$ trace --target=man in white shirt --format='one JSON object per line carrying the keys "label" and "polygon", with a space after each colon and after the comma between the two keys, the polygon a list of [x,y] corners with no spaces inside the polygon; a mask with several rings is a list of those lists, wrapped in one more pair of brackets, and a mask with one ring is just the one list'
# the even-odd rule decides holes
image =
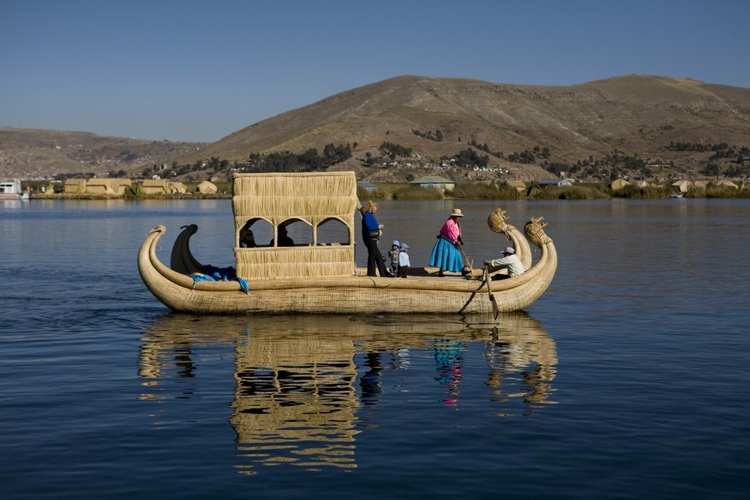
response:
{"label": "man in white shirt", "polygon": [[486,260],[484,261],[484,265],[489,267],[489,273],[494,272],[500,269],[507,268],[508,270],[508,275],[500,274],[493,276],[493,280],[505,279],[523,274],[525,271],[524,267],[519,258],[515,253],[514,247],[508,247],[504,250],[502,258],[490,261]]}

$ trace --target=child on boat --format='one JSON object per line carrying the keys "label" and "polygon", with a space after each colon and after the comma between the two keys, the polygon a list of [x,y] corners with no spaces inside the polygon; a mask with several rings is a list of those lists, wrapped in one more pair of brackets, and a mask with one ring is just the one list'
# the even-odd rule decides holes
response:
{"label": "child on boat", "polygon": [[390,271],[391,275],[395,276],[398,274],[399,262],[400,244],[398,240],[394,240],[390,249],[389,254],[391,262],[390,263]]}
{"label": "child on boat", "polygon": [[402,243],[400,246],[399,258],[398,263],[398,277],[407,278],[408,270],[410,266],[410,260],[408,255],[408,251],[409,247],[406,243]]}

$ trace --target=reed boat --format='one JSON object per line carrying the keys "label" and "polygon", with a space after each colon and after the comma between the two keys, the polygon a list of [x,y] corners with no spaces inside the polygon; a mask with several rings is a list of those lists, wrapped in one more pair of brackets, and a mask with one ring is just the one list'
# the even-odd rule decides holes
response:
{"label": "reed boat", "polygon": [[[311,173],[237,174],[234,179],[232,204],[235,227],[235,256],[237,281],[204,281],[197,279],[204,271],[204,266],[191,254],[189,241],[199,228],[195,225],[186,226],[174,242],[169,267],[157,259],[156,248],[167,229],[161,224],[149,232],[139,251],[138,268],[145,285],[157,299],[174,311],[198,314],[299,313],[320,314],[403,313],[441,314],[487,314],[523,310],[541,296],[551,283],[557,267],[557,254],[553,241],[544,232],[545,223],[541,217],[529,219],[522,232],[507,223],[504,210],[498,208],[487,218],[490,229],[505,236],[513,245],[526,270],[523,274],[495,282],[478,269],[469,276],[438,277],[436,268],[410,268],[408,279],[367,276],[365,270],[355,266],[355,215],[361,206],[357,197],[354,172]],[[264,221],[272,226],[274,238],[272,245],[249,248],[240,247],[242,233],[258,221]],[[301,223],[310,227],[312,243],[287,247],[278,246],[278,229],[291,223]],[[323,241],[318,229],[327,224],[342,225],[348,237],[344,242]],[[541,251],[537,262],[533,266],[530,243]]]}

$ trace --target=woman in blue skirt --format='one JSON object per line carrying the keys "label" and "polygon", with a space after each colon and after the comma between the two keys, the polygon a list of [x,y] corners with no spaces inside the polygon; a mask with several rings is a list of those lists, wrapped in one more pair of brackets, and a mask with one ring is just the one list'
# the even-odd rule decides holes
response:
{"label": "woman in blue skirt", "polygon": [[445,271],[454,272],[458,273],[464,271],[465,265],[458,245],[463,245],[461,234],[460,220],[463,216],[461,209],[454,209],[452,213],[441,229],[437,242],[434,246],[431,254],[429,264],[439,268],[438,276],[443,277]]}

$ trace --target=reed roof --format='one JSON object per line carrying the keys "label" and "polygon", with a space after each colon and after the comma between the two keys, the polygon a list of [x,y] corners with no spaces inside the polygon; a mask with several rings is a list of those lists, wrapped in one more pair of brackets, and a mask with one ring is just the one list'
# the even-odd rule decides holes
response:
{"label": "reed roof", "polygon": [[234,180],[233,210],[237,229],[241,228],[247,220],[254,218],[263,218],[276,225],[289,219],[301,219],[314,226],[327,219],[338,218],[350,228],[354,226],[354,213],[358,204],[356,178],[354,172],[327,172],[320,173],[236,174]]}
{"label": "reed roof", "polygon": [[217,193],[218,189],[216,185],[209,181],[202,181],[196,188],[196,192],[204,194],[212,194]]}

